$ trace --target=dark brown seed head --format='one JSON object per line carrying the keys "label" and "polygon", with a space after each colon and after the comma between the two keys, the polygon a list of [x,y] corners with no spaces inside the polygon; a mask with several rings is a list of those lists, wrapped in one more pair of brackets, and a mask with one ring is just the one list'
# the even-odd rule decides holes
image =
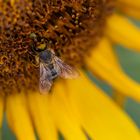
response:
{"label": "dark brown seed head", "polygon": [[83,64],[83,58],[90,49],[92,47],[96,44],[103,32],[103,29],[105,22],[106,17],[111,13],[113,8],[113,4],[112,0],[15,0],[15,2],[7,0],[8,1],[2,0],[0,2],[0,90],[4,93],[11,93],[23,90],[38,90],[39,68],[36,58],[38,56],[38,52],[42,51],[45,49],[49,48],[53,49],[57,56],[64,60],[67,64],[82,66]]}

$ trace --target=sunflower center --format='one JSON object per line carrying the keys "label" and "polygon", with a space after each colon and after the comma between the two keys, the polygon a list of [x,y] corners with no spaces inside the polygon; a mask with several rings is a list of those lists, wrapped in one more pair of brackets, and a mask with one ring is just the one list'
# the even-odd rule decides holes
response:
{"label": "sunflower center", "polygon": [[37,62],[38,53],[45,50],[45,49],[50,48],[54,51],[57,56],[70,65],[79,65],[79,66],[83,65],[83,56],[96,44],[103,32],[103,28],[105,23],[106,18],[113,8],[113,4],[112,0],[33,0],[22,0],[8,1],[2,0],[0,3],[0,90],[4,93],[9,93],[17,91],[32,89],[33,90],[38,90],[39,69],[38,60]]}

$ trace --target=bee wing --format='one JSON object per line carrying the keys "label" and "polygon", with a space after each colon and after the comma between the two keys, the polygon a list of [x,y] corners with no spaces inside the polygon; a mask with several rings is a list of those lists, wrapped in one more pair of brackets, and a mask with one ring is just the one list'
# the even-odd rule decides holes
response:
{"label": "bee wing", "polygon": [[79,74],[78,73],[75,69],[65,63],[60,59],[56,56],[54,56],[54,60],[55,62],[54,66],[57,71],[59,76],[63,78],[71,78],[69,79],[77,78]]}
{"label": "bee wing", "polygon": [[51,88],[52,84],[52,80],[50,80],[51,72],[48,67],[47,69],[47,67],[48,66],[42,63],[40,63],[40,75],[39,88],[41,93],[44,94],[48,93]]}

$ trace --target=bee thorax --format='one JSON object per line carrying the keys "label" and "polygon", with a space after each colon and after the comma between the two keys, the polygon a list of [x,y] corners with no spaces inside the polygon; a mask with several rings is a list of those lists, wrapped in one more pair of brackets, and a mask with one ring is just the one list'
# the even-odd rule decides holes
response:
{"label": "bee thorax", "polygon": [[50,51],[46,50],[46,51],[41,52],[39,56],[42,61],[48,63],[50,63],[52,60],[52,53]]}

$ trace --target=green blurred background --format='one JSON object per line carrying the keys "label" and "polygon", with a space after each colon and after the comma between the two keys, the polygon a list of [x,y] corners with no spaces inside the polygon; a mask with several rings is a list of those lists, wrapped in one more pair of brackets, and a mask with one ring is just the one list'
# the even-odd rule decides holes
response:
{"label": "green blurred background", "polygon": [[[125,72],[131,77],[137,81],[140,82],[140,53],[137,53],[133,51],[126,49],[120,46],[116,46],[114,47],[117,54],[120,62]],[[125,104],[125,110],[129,115],[135,122],[140,129],[140,104],[137,103],[131,99],[128,99]],[[15,136],[12,134],[8,127],[5,118],[4,121],[3,126],[1,132],[2,140],[16,140]],[[99,81],[89,74],[90,78],[93,80],[107,92],[110,97],[111,95],[111,89],[105,84],[100,81]],[[136,25],[140,27],[140,22],[139,22],[132,20]]]}

